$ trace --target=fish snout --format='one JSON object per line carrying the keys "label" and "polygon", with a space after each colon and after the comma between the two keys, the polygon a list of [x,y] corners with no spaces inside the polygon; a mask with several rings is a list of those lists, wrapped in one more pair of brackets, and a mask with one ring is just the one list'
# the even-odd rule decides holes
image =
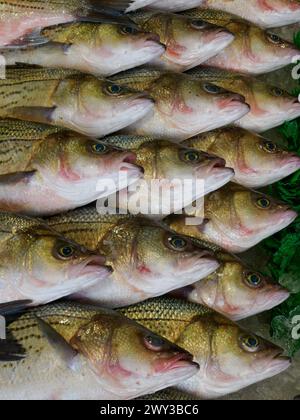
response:
{"label": "fish snout", "polygon": [[231,92],[230,97],[231,102],[235,102],[246,103],[246,98],[242,95],[236,93],[232,93]]}
{"label": "fish snout", "polygon": [[160,36],[158,34],[152,33],[150,33],[150,32],[146,34],[145,39],[147,41],[158,43],[165,47],[160,41]]}

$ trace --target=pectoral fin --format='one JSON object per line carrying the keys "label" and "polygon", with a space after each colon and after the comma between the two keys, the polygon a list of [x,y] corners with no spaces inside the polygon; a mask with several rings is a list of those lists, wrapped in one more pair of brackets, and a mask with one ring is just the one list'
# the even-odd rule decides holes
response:
{"label": "pectoral fin", "polygon": [[26,183],[30,182],[30,181],[36,173],[35,171],[31,171],[29,172],[22,172],[14,173],[10,174],[0,175],[0,185],[14,185],[18,184],[22,182],[26,184]]}
{"label": "pectoral fin", "polygon": [[73,371],[76,366],[76,360],[78,353],[54,328],[42,319],[37,316],[35,316],[39,327],[45,337],[48,341],[51,346],[55,351],[60,359]]}
{"label": "pectoral fin", "polygon": [[34,47],[48,43],[49,41],[46,37],[41,34],[40,30],[35,30],[28,33],[21,37],[14,40],[12,44],[6,45],[2,47],[1,46],[0,54],[2,49],[4,53],[9,49],[15,49],[29,47]]}
{"label": "pectoral fin", "polygon": [[45,107],[15,107],[17,108],[13,108],[10,112],[10,117],[14,118],[21,119],[28,121],[32,121],[42,123],[48,124],[52,122],[52,117],[54,110],[55,112],[56,107],[47,108]]}

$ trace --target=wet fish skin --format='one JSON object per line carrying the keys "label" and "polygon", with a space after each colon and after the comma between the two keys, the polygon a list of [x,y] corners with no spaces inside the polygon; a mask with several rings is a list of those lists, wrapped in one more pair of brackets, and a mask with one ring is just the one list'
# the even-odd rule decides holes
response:
{"label": "wet fish skin", "polygon": [[[206,196],[204,203],[204,208],[190,208],[190,210],[186,210],[185,215],[176,215],[168,219],[168,223],[172,230],[179,234],[194,237],[198,239],[214,243],[226,250],[230,252],[239,253],[243,252],[255,246],[263,240],[290,225],[297,217],[297,213],[286,204],[281,202],[260,192],[250,190],[236,184],[229,183],[221,189]],[[186,224],[186,216],[191,217],[199,217],[199,223],[192,226]]]}
{"label": "wet fish skin", "polygon": [[249,112],[249,106],[244,102],[244,98],[227,90],[217,88],[205,80],[198,81],[193,77],[186,76],[185,74],[173,73],[146,68],[132,70],[112,76],[112,80],[119,84],[141,91],[146,91],[155,102],[154,110],[139,121],[128,127],[124,132],[137,135],[150,136],[160,139],[170,139],[179,142],[191,137],[196,134],[225,125],[240,118]]}
{"label": "wet fish skin", "polygon": [[172,296],[207,306],[217,312],[234,321],[238,321],[255,315],[271,309],[277,306],[283,302],[290,296],[289,292],[271,279],[258,272],[239,258],[234,257],[230,254],[218,252],[217,255],[220,265],[219,269],[206,278],[189,286],[171,293]]}
{"label": "wet fish skin", "polygon": [[[187,206],[204,195],[223,186],[233,178],[233,169],[224,166],[224,162],[217,157],[202,152],[198,152],[194,149],[190,148],[186,148],[171,142],[164,140],[159,140],[148,137],[125,135],[120,134],[103,138],[102,142],[128,150],[134,153],[136,157],[136,164],[143,169],[143,178],[140,183],[135,184],[134,188],[130,188],[124,192],[119,192],[119,199],[124,202],[124,208],[133,214],[137,214],[134,203],[143,203],[142,214],[157,216],[167,215],[174,211],[178,211]],[[156,194],[153,188],[151,196],[149,198],[148,189],[143,189],[143,185],[146,180],[150,188],[155,179],[161,186]],[[166,189],[173,188],[175,198],[170,205],[170,198],[167,193],[165,197],[161,197],[160,193],[162,186]],[[198,192],[192,190],[197,180],[205,181],[204,189]],[[182,186],[185,181],[185,195],[182,194]],[[192,181],[189,186],[186,181]],[[119,204],[119,208],[123,208],[123,206]]]}
{"label": "wet fish skin", "polygon": [[[134,153],[123,151],[79,134],[55,127],[17,120],[0,120],[0,127],[0,210],[5,211],[13,211],[19,213],[37,216],[43,216],[60,213],[89,203],[107,194],[115,193],[117,188],[125,188],[130,184],[137,181],[142,175],[141,169],[134,165],[135,157]],[[114,181],[114,185],[104,181],[108,179]]]}
{"label": "wet fish skin", "polygon": [[15,67],[6,69],[6,79],[0,81],[1,104],[0,117],[4,118],[8,117],[55,125],[76,131],[91,137],[100,137],[127,126],[146,115],[153,108],[153,101],[144,94],[133,91],[125,87],[119,86],[109,80],[101,79],[72,70],[60,69],[46,69],[27,67],[23,68]]}
{"label": "wet fish skin", "polygon": [[129,16],[138,26],[141,30],[153,33],[160,37],[160,41],[166,47],[166,51],[161,57],[157,57],[150,61],[150,65],[167,70],[183,72],[204,62],[221,51],[233,41],[234,37],[230,31],[215,25],[209,23],[184,16],[156,11],[139,11]]}
{"label": "wet fish skin", "polygon": [[[187,352],[152,333],[140,325],[110,310],[67,302],[47,305],[27,312],[13,320],[8,327],[6,342],[1,341],[1,349],[5,346],[9,350],[10,346],[17,344],[25,352],[23,361],[0,362],[0,395],[2,399],[42,399],[70,400],[87,399],[91,400],[108,399],[128,399],[161,389],[168,385],[175,384],[179,378],[185,379],[197,372],[198,367]],[[69,362],[62,357],[58,348],[59,342],[50,344],[36,317],[48,325],[60,336],[75,354]]]}
{"label": "wet fish skin", "polygon": [[256,134],[237,127],[227,127],[202,134],[194,138],[186,140],[182,145],[214,154],[225,159],[227,166],[233,168],[235,172],[234,182],[249,188],[260,188],[274,183],[292,174],[300,168],[300,158],[296,154],[290,153],[282,148],[270,139],[267,139]]}
{"label": "wet fish skin", "polygon": [[17,42],[11,49],[7,48],[0,50],[1,54],[7,65],[14,65],[18,63],[23,63],[48,67],[71,68],[83,72],[105,77],[146,63],[162,55],[165,49],[159,41],[159,38],[151,34],[139,31],[132,26],[107,23],[72,22],[42,29],[38,35],[33,34],[28,37],[28,41],[21,39],[19,48]]}
{"label": "wet fish skin", "polygon": [[199,19],[209,23],[222,26],[232,33],[235,37],[233,42],[213,57],[208,60],[205,65],[212,66],[242,73],[257,75],[266,73],[277,70],[291,64],[295,56],[299,56],[300,50],[293,44],[281,38],[270,30],[266,30],[242,20],[233,15],[213,10],[204,10],[199,8],[184,12],[185,15],[193,19]]}
{"label": "wet fish skin", "polygon": [[231,393],[280,373],[287,369],[291,363],[290,359],[283,357],[283,350],[276,346],[242,329],[237,325],[202,306],[175,299],[164,297],[150,300],[127,308],[121,308],[120,312],[130,318],[135,320],[150,329],[154,332],[183,347],[193,354],[200,366],[199,372],[192,378],[176,386],[180,391],[187,392],[197,398],[217,398]]}
{"label": "wet fish skin", "polygon": [[0,20],[1,24],[0,41],[0,46],[10,45],[16,40],[37,29],[68,22],[79,20],[95,22],[123,22],[127,23],[129,20],[124,14],[124,12],[134,10],[147,4],[147,0],[128,1],[124,0],[101,1],[97,0],[72,0],[62,1],[34,0],[30,1],[24,0],[15,0],[11,1],[3,1],[0,6]]}
{"label": "wet fish skin", "polygon": [[247,2],[243,0],[190,0],[186,1],[180,0],[160,0],[151,4],[151,7],[170,11],[181,11],[198,7],[232,13],[255,24],[264,28],[271,28],[283,26],[299,22],[300,18],[300,8],[298,0],[269,0],[265,1],[257,0],[247,0]]}
{"label": "wet fish skin", "polygon": [[47,219],[47,224],[71,240],[76,240],[88,249],[106,256],[106,264],[113,268],[113,272],[106,282],[102,282],[77,294],[73,298],[95,303],[108,307],[122,306],[141,301],[148,298],[164,294],[174,289],[185,286],[207,276],[219,267],[219,262],[207,248],[195,246],[183,238],[185,244],[180,248],[174,248],[173,239],[181,239],[178,235],[174,235],[156,224],[130,215],[100,215],[94,206],[90,206]]}
{"label": "wet fish skin", "polygon": [[0,275],[0,303],[28,299],[34,304],[43,304],[58,299],[76,291],[88,285],[92,285],[105,279],[110,273],[109,268],[105,266],[105,258],[99,253],[94,253],[72,241],[67,239],[57,232],[46,225],[43,221],[9,213],[0,212],[0,236],[1,240],[0,253],[1,260]]}
{"label": "wet fish skin", "polygon": [[212,67],[200,67],[202,66],[190,70],[186,73],[199,80],[206,80],[222,88],[230,90],[244,96],[251,108],[250,112],[240,119],[234,122],[233,125],[251,131],[259,133],[263,132],[278,126],[287,121],[297,118],[300,114],[300,105],[299,100],[278,87],[271,86],[259,80],[249,76],[227,71]]}

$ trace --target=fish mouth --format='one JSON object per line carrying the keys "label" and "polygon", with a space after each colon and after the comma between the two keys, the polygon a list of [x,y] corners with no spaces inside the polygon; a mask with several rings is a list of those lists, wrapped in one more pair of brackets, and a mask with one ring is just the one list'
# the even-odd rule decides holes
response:
{"label": "fish mouth", "polygon": [[85,276],[92,274],[98,274],[102,276],[106,274],[108,275],[112,272],[111,271],[110,267],[105,266],[106,258],[101,255],[91,255],[83,262],[79,264],[72,267],[71,268],[70,273],[70,277]]}
{"label": "fish mouth", "polygon": [[179,369],[193,366],[199,369],[199,365],[195,362],[193,360],[193,356],[189,353],[178,353],[171,358],[167,360],[160,360],[157,364],[155,370],[160,373],[168,372]]}

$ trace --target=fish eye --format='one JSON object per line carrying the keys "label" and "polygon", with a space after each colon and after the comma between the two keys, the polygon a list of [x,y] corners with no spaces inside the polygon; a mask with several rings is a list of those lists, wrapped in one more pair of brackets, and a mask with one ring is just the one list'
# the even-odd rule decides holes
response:
{"label": "fish eye", "polygon": [[244,335],[240,337],[240,345],[242,349],[248,352],[254,353],[258,351],[260,347],[260,343],[258,338],[253,335]]}
{"label": "fish eye", "polygon": [[180,159],[187,163],[196,164],[200,162],[201,158],[201,153],[195,150],[185,150],[185,149],[180,152]]}
{"label": "fish eye", "polygon": [[277,35],[273,33],[268,33],[267,36],[268,40],[272,42],[273,44],[277,44],[277,45],[282,43],[282,39]]}
{"label": "fish eye", "polygon": [[135,28],[132,26],[122,26],[121,29],[121,33],[125,34],[126,35],[135,35],[139,33],[139,31]]}
{"label": "fish eye", "polygon": [[272,88],[272,94],[277,97],[280,97],[284,95],[284,91],[281,89],[277,87],[273,87],[275,88]]}
{"label": "fish eye", "polygon": [[169,236],[167,241],[168,241],[169,246],[174,250],[177,251],[183,251],[187,249],[188,244],[187,240],[179,236]]}
{"label": "fish eye", "polygon": [[148,336],[144,337],[144,342],[146,346],[149,350],[156,351],[160,351],[164,348],[165,344],[165,341],[160,337],[155,335],[146,335]]}
{"label": "fish eye", "polygon": [[104,154],[108,152],[108,148],[105,144],[101,143],[92,143],[90,146],[91,151],[95,154]]}
{"label": "fish eye", "polygon": [[105,88],[106,92],[110,95],[120,95],[123,91],[123,87],[117,84],[107,84]]}
{"label": "fish eye", "polygon": [[206,84],[203,84],[203,88],[207,93],[214,94],[219,94],[221,91],[221,89],[217,86],[213,84],[208,83],[204,83]]}
{"label": "fish eye", "polygon": [[276,153],[278,150],[278,146],[274,143],[270,141],[265,141],[262,146],[263,150],[264,150],[269,153]]}
{"label": "fish eye", "polygon": [[246,281],[247,285],[251,287],[252,288],[257,288],[261,286],[262,282],[262,277],[260,274],[256,273],[252,272],[254,273],[247,273],[246,276]]}
{"label": "fish eye", "polygon": [[191,26],[196,29],[202,29],[206,27],[207,25],[208,24],[204,21],[199,19],[200,20],[192,20],[191,22]]}
{"label": "fish eye", "polygon": [[67,245],[60,246],[58,250],[58,256],[63,259],[68,259],[72,257],[75,253],[75,249],[72,245],[66,244]]}
{"label": "fish eye", "polygon": [[259,208],[263,209],[267,209],[270,208],[271,204],[271,202],[268,198],[264,197],[260,198],[256,201],[256,202]]}

